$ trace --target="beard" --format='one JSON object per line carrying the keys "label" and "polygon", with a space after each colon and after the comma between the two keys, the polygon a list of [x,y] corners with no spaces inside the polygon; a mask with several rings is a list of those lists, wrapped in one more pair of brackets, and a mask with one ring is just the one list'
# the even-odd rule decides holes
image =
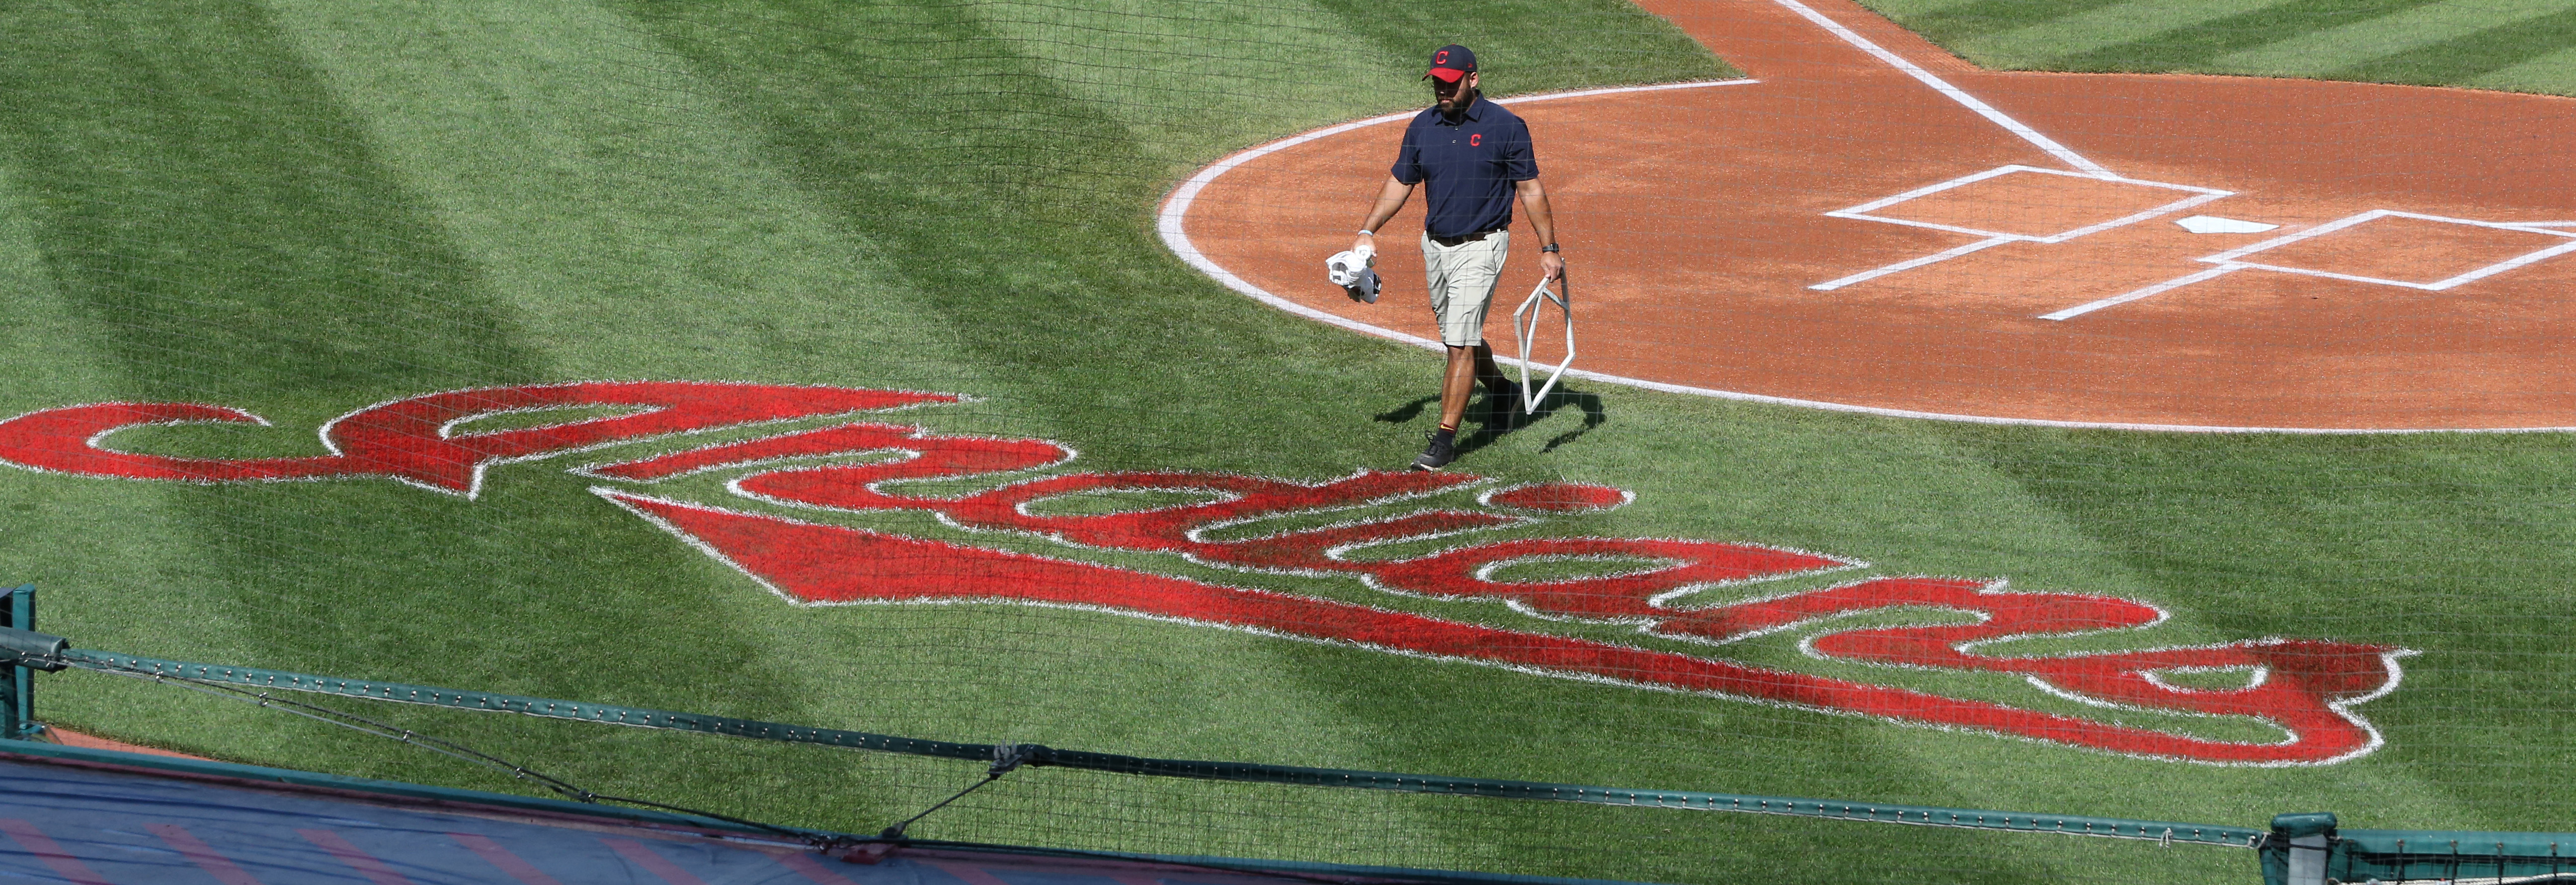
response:
{"label": "beard", "polygon": [[1464,108],[1471,99],[1472,93],[1461,86],[1460,90],[1444,95],[1435,92],[1435,102],[1437,108],[1447,120],[1454,123],[1460,116]]}

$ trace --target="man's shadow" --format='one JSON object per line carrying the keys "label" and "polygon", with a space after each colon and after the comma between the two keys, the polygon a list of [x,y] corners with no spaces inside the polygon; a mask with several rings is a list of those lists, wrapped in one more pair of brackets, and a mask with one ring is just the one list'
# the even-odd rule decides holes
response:
{"label": "man's shadow", "polygon": [[[1561,432],[1547,442],[1541,453],[1550,452],[1608,422],[1601,398],[1592,393],[1559,387],[1541,400],[1535,410],[1526,413],[1516,410],[1500,415],[1493,414],[1483,398],[1468,407],[1468,418],[1479,425],[1474,433],[1458,436],[1455,450],[1463,455],[1489,444],[1504,434],[1536,424],[1561,411],[1578,410],[1584,415],[1581,426]],[[1376,422],[1407,423],[1421,417],[1422,413],[1438,404],[1439,396],[1433,395],[1414,399],[1372,417]]]}

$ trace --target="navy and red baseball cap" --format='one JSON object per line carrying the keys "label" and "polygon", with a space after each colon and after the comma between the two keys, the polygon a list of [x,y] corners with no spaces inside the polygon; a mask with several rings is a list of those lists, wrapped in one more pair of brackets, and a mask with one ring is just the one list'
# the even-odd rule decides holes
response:
{"label": "navy and red baseball cap", "polygon": [[1433,53],[1430,66],[1424,77],[1435,78],[1446,83],[1456,83],[1466,75],[1477,71],[1476,59],[1472,51],[1461,45],[1451,44],[1441,48]]}

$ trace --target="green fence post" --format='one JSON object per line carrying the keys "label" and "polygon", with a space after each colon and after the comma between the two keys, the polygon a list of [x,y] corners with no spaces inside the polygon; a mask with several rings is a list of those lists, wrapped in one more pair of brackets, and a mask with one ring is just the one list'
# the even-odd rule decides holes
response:
{"label": "green fence post", "polygon": [[[33,685],[32,671],[25,667],[12,665],[9,669],[9,678],[0,681],[0,693],[7,695],[0,698],[0,738],[15,739],[30,737],[41,731],[42,726],[33,721],[32,697]],[[23,584],[8,592],[5,606],[0,606],[0,626],[32,631],[34,616],[34,584]]]}
{"label": "green fence post", "polygon": [[2263,841],[2260,851],[2262,872],[2267,885],[2325,885],[2330,854],[2337,823],[2336,815],[2326,812],[2281,814],[2274,817],[2271,832]]}

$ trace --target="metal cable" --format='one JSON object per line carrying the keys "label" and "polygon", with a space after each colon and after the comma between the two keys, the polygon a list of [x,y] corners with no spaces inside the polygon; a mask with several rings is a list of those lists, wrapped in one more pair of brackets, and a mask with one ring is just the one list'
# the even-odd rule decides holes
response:
{"label": "metal cable", "polygon": [[71,648],[59,658],[60,663],[96,670],[182,678],[203,684],[225,684],[348,696],[404,703],[713,734],[921,756],[991,762],[1005,748],[1016,748],[1026,765],[1165,777],[1709,811],[1722,811],[2014,832],[2038,832],[2246,848],[2257,846],[2267,831],[2253,827],[1678,790],[1642,789],[1218,761],[1160,759],[1022,745],[969,744],[716,716],[142,657]]}
{"label": "metal cable", "polygon": [[825,847],[845,841],[842,837],[828,836],[692,808],[647,800],[603,794],[452,741],[332,708],[281,698],[213,681],[164,672],[154,672],[113,663],[76,660],[67,654],[63,662],[94,671],[183,688],[230,700],[243,701],[344,728],[394,740],[511,775],[515,779],[532,780],[553,791],[583,803],[611,802],[661,809],[769,831]]}

